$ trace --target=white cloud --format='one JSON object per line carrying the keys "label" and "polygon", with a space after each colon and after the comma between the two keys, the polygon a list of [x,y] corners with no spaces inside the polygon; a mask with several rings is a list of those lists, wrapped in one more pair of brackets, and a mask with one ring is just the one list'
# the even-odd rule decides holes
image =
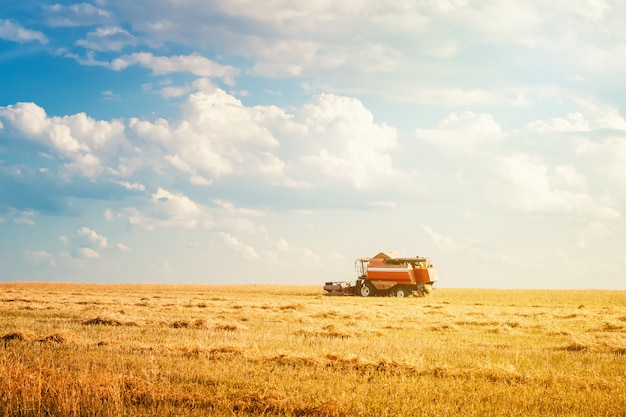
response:
{"label": "white cloud", "polygon": [[104,27],[99,27],[94,31],[87,34],[86,38],[76,41],[76,44],[85,48],[100,51],[119,51],[128,46],[134,46],[138,42],[136,38],[124,29],[118,26],[102,26]]}
{"label": "white cloud", "polygon": [[61,117],[48,117],[44,109],[34,103],[25,102],[0,108],[0,117],[24,135],[27,139],[36,141],[48,147],[67,161],[66,168],[70,171],[77,172],[88,177],[94,177],[102,173],[104,166],[102,158],[109,158],[114,155],[114,151],[124,143],[124,125],[119,121],[97,121],[82,113]]}
{"label": "white cloud", "polygon": [[295,263],[307,266],[311,266],[317,264],[321,261],[321,257],[311,249],[300,247],[292,247],[286,239],[279,238],[274,245],[276,251],[268,252],[268,259],[273,260],[273,263],[278,265],[285,266]]}
{"label": "white cloud", "polygon": [[20,43],[35,41],[45,44],[48,44],[48,39],[42,32],[26,29],[19,24],[11,20],[0,19],[0,39],[3,39]]}
{"label": "white cloud", "polygon": [[608,104],[591,99],[576,98],[575,102],[580,108],[583,113],[590,119],[590,125],[592,129],[612,129],[626,131],[626,121],[618,109]]}
{"label": "white cloud", "polygon": [[68,27],[99,24],[112,18],[111,14],[107,11],[85,2],[65,6],[59,3],[51,5],[43,5],[43,8],[47,13],[46,19],[49,25],[54,26]]}
{"label": "white cloud", "polygon": [[[622,43],[608,43],[604,44],[598,42],[591,45],[586,45],[580,49],[579,54],[582,63],[588,67],[586,69],[590,70],[599,77],[612,81],[626,71],[626,46]],[[616,34],[618,31],[614,31]]]}
{"label": "white cloud", "polygon": [[601,0],[587,1],[579,0],[574,2],[563,2],[568,3],[571,7],[573,5],[575,12],[587,20],[595,23],[601,21],[612,11],[612,7],[610,3],[606,0]]}
{"label": "white cloud", "polygon": [[451,130],[456,131],[460,130],[466,133],[498,133],[502,131],[498,123],[496,123],[492,116],[488,114],[478,114],[468,111],[460,115],[452,113],[438,125],[439,127],[445,130]]}
{"label": "white cloud", "polygon": [[165,98],[181,97],[189,92],[189,88],[184,86],[168,86],[170,87],[165,87],[160,90],[160,94]]}
{"label": "white cloud", "polygon": [[478,259],[482,261],[495,262],[505,262],[509,264],[514,263],[513,258],[498,250],[495,250],[480,240],[474,239],[470,239],[466,237],[460,241],[456,241],[437,232],[430,226],[422,224],[420,228],[430,238],[437,249],[443,253],[455,251],[457,259],[463,258],[466,261],[474,262]]}
{"label": "white cloud", "polygon": [[[604,141],[590,141],[579,138],[572,139],[571,131],[582,134],[592,130],[596,117],[586,118],[582,112],[572,113],[566,118],[557,118],[529,123],[523,131],[503,131],[491,115],[466,112],[460,115],[453,114],[437,124],[436,129],[419,129],[415,132],[418,138],[438,146],[446,153],[437,154],[438,166],[428,165],[428,169],[437,173],[420,181],[426,184],[446,182],[445,190],[432,187],[433,192],[444,195],[454,193],[464,200],[477,202],[477,198],[485,198],[494,208],[526,213],[549,215],[559,214],[581,219],[616,219],[620,217],[616,200],[602,197],[604,187],[598,188],[596,183],[609,180],[607,173],[611,166],[620,166],[609,162],[619,153],[614,149],[611,157],[604,155],[601,165],[594,164],[604,152]],[[546,152],[539,151],[538,143]],[[459,151],[464,153],[449,152],[450,150]]]}
{"label": "white cloud", "polygon": [[553,118],[546,121],[537,120],[527,124],[526,129],[539,132],[586,132],[591,130],[588,122],[581,112],[569,113],[565,118]]}
{"label": "white cloud", "polygon": [[250,246],[245,244],[238,239],[234,236],[228,233],[222,232],[218,232],[218,234],[227,247],[239,254],[241,254],[244,258],[252,260],[257,260],[261,258],[257,253],[254,248]]}
{"label": "white cloud", "polygon": [[[474,3],[463,1],[389,2],[361,1],[342,6],[331,2],[315,4],[300,1],[257,4],[249,1],[228,3],[191,1],[178,4],[174,14],[168,2],[157,2],[141,13],[125,2],[114,0],[106,3],[107,12],[85,3],[75,6],[46,6],[50,13],[71,22],[78,16],[91,17],[92,25],[105,24],[109,27],[129,27],[152,48],[182,44],[195,51],[226,51],[234,57],[246,57],[254,74],[274,78],[297,75],[311,78],[311,84],[336,93],[359,91],[412,102],[455,106],[461,108],[482,104],[515,106],[518,100],[511,100],[501,85],[532,84],[545,89],[544,77],[529,77],[541,68],[552,67],[551,75],[567,77],[579,74],[589,80],[611,68],[611,80],[618,81],[624,67],[626,48],[618,41],[624,37],[622,4],[603,1],[556,1],[533,3]],[[137,64],[165,72],[177,70],[179,57],[156,57],[149,52],[121,56],[116,68]],[[196,64],[185,64],[193,74],[203,74]],[[165,90],[165,94],[180,94],[175,90]],[[463,34],[451,40],[450,33]],[[567,74],[558,74],[567,66]],[[162,58],[167,64],[155,63]]]}
{"label": "white cloud", "polygon": [[146,189],[144,185],[139,183],[131,183],[127,181],[118,181],[117,183],[126,189],[132,191],[145,191],[145,189]]}
{"label": "white cloud", "polygon": [[422,224],[420,227],[431,239],[436,246],[441,249],[446,250],[455,250],[459,248],[459,245],[449,238],[441,235],[434,231],[430,226]]}
{"label": "white cloud", "polygon": [[97,233],[93,230],[87,227],[80,227],[75,233],[72,239],[73,244],[77,246],[90,247],[90,248],[99,247],[103,248],[107,247],[107,238]]}
{"label": "white cloud", "polygon": [[[96,179],[100,175],[129,176],[142,166],[161,172],[164,164],[187,177],[192,185],[211,185],[217,179],[226,176],[267,180],[274,186],[304,189],[331,184],[346,185],[360,189],[367,189],[397,178],[401,173],[394,169],[390,151],[397,146],[397,135],[394,127],[375,123],[371,112],[357,99],[327,94],[318,95],[291,114],[273,106],[244,106],[240,100],[213,86],[204,78],[194,84],[200,90],[190,95],[179,121],[171,123],[163,118],[150,121],[131,118],[128,123],[129,131],[137,139],[133,145],[126,136],[125,126],[119,121],[97,121],[82,113],[61,117],[48,117],[44,109],[33,103],[22,103],[0,108],[0,116],[28,138],[46,145],[65,161],[65,171]],[[146,191],[142,183],[127,181],[114,181],[129,190]],[[487,129],[490,124],[478,115],[475,124]]]}
{"label": "white cloud", "polygon": [[158,188],[157,192],[152,195],[152,198],[154,221],[161,225],[179,227],[186,229],[194,229],[199,227],[210,228],[214,226],[214,222],[207,207],[193,201],[188,197],[181,193],[172,193],[162,188]]}
{"label": "white cloud", "polygon": [[236,207],[233,203],[217,199],[211,200],[216,207],[213,211],[217,219],[216,223],[220,229],[253,234],[265,230],[263,226],[257,221],[250,220],[250,217],[261,217],[265,215],[264,211],[246,208]]}
{"label": "white cloud", "polygon": [[153,219],[144,214],[135,207],[124,208],[118,215],[117,218],[125,218],[128,224],[132,228],[137,229],[150,230],[154,230],[155,228],[156,219]]}
{"label": "white cloud", "polygon": [[75,231],[73,235],[69,238],[64,235],[60,236],[59,239],[63,244],[72,246],[71,253],[67,255],[75,260],[83,260],[100,258],[100,254],[95,249],[101,248],[103,249],[108,247],[108,239],[88,227],[83,226]]}
{"label": "white cloud", "polygon": [[108,221],[111,222],[114,218],[113,212],[108,208],[103,212],[103,214],[104,218]]}
{"label": "white cloud", "polygon": [[234,216],[233,215],[251,216],[258,217],[266,215],[263,211],[254,209],[245,208],[237,207],[231,202],[218,199],[213,199],[212,202],[224,212],[228,215]]}
{"label": "white cloud", "polygon": [[158,227],[170,227],[184,229],[202,229],[228,233],[232,232],[253,234],[266,233],[265,227],[255,218],[266,216],[263,211],[236,206],[230,202],[216,199],[212,201],[213,206],[207,206],[194,201],[181,192],[171,192],[161,187],[151,196],[148,204],[141,203],[136,207],[128,207],[117,213],[108,210],[105,214],[109,221],[121,219],[127,222],[130,227],[147,230],[152,230]]}
{"label": "white cloud", "polygon": [[[576,143],[575,152],[577,157],[586,159],[592,165],[594,177],[600,177],[606,189],[612,189],[616,187],[621,190],[626,184],[626,135],[610,135],[601,141],[581,138]],[[621,195],[618,191],[616,194]]]}
{"label": "white cloud", "polygon": [[578,172],[574,165],[559,165],[554,167],[554,174],[551,182],[554,186],[558,186],[563,188],[572,187],[570,188],[586,189],[587,183],[586,177]]}
{"label": "white cloud", "polygon": [[[620,218],[620,213],[612,207],[601,204],[586,192],[576,192],[561,188],[556,188],[548,166],[538,158],[523,154],[513,156],[502,158],[500,164],[503,190],[499,190],[502,197],[497,197],[498,191],[492,197],[497,204],[504,203],[511,209],[523,212],[574,214],[604,218]],[[571,168],[559,167],[556,173],[557,182],[572,181],[579,187],[584,186],[584,178],[578,175]]]}
{"label": "white cloud", "polygon": [[579,109],[579,111],[570,113],[562,118],[553,118],[546,120],[537,120],[527,124],[526,129],[537,132],[588,132],[593,130],[606,129],[610,129],[626,131],[626,121],[618,109],[612,106],[589,99],[578,98],[573,101]]}
{"label": "white cloud", "polygon": [[34,103],[17,103],[19,104],[0,107],[0,116],[4,117],[9,122],[24,133],[30,136],[34,136],[42,134],[47,126],[47,116],[44,109],[38,106]]}
{"label": "white cloud", "polygon": [[264,175],[282,175],[282,163],[267,151],[276,147],[278,143],[271,133],[269,127],[287,117],[282,111],[273,107],[246,107],[239,100],[220,89],[205,85],[203,90],[190,95],[183,113],[183,120],[177,124],[170,124],[166,119],[158,119],[153,122],[131,118],[129,125],[136,135],[150,145],[158,147],[164,155],[160,159],[164,160],[174,169],[188,176],[196,184],[209,185],[213,179],[232,174],[243,175],[252,175],[260,173]]}
{"label": "white cloud", "polygon": [[120,96],[112,91],[113,90],[106,90],[101,93],[103,100],[109,101],[112,100],[119,100],[120,98]]}
{"label": "white cloud", "polygon": [[26,259],[28,261],[34,264],[46,264],[50,266],[56,266],[56,262],[53,255],[48,252],[44,251],[40,251],[24,250],[23,255]]}
{"label": "white cloud", "polygon": [[425,140],[443,148],[447,148],[459,151],[466,151],[475,152],[480,144],[496,141],[502,139],[504,135],[499,124],[495,121],[491,115],[485,113],[477,114],[467,111],[459,115],[452,113],[447,117],[438,123],[436,129],[417,129],[415,135],[421,140]]}
{"label": "white cloud", "polygon": [[111,68],[115,70],[122,70],[131,65],[139,65],[143,67],[151,69],[155,75],[161,75],[179,72],[188,72],[200,77],[219,78],[229,85],[234,84],[234,78],[237,74],[238,70],[230,66],[220,64],[199,55],[159,56],[154,56],[153,54],[145,52],[141,52],[120,57],[111,62]]}
{"label": "white cloud", "polygon": [[329,179],[346,181],[356,188],[365,189],[389,180],[396,175],[391,157],[387,152],[397,146],[395,129],[385,124],[379,125],[374,123],[372,115],[359,100],[330,94],[323,94],[315,97],[299,110],[294,120],[302,125],[299,141],[301,145],[300,152],[304,153],[300,159],[314,171],[307,173],[306,182],[316,183],[320,174]]}
{"label": "white cloud", "polygon": [[31,225],[29,226],[35,225],[35,222],[31,219],[27,217],[18,217],[14,218],[14,224],[25,225]]}
{"label": "white cloud", "polygon": [[131,248],[122,243],[118,243],[116,246],[116,247],[119,251],[126,252],[130,251],[131,249]]}
{"label": "white cloud", "polygon": [[153,230],[157,227],[172,227],[190,230],[199,228],[212,229],[217,225],[214,216],[208,207],[192,200],[182,192],[171,192],[163,188],[159,187],[146,203],[142,203],[137,207],[127,207],[116,213],[109,210],[106,215],[109,220],[120,219],[125,220],[129,226],[136,229]]}
{"label": "white cloud", "polygon": [[88,259],[97,259],[101,257],[100,253],[91,248],[86,247],[82,247],[80,248],[76,248],[72,253],[73,258],[83,259],[87,260]]}

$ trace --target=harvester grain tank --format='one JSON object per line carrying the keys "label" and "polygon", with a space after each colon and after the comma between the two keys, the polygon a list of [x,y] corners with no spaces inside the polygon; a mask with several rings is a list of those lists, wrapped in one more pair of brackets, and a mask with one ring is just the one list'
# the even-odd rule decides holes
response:
{"label": "harvester grain tank", "polygon": [[422,257],[401,257],[393,252],[382,252],[371,258],[359,258],[354,262],[358,278],[353,281],[347,281],[325,282],[324,289],[328,295],[359,295],[365,297],[377,295],[403,297],[413,294],[418,295],[426,295],[432,291],[432,286],[438,279],[437,271],[428,258]]}

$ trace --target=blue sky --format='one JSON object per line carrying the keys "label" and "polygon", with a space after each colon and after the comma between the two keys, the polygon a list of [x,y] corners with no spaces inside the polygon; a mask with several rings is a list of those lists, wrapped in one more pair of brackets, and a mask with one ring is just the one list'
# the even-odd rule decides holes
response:
{"label": "blue sky", "polygon": [[309,1],[113,0],[74,3],[24,0],[19,2],[3,1],[0,10],[0,281],[152,282],[321,284],[327,280],[354,279],[353,259],[392,249],[405,256],[429,256],[439,270],[441,287],[626,289],[626,76],[626,2],[622,0],[516,2],[462,0],[314,2]]}

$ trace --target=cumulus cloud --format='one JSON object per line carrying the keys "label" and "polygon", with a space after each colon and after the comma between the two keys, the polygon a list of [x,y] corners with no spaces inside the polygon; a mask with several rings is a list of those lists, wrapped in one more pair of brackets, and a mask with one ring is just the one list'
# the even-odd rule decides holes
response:
{"label": "cumulus cloud", "polygon": [[[219,179],[229,176],[259,180],[274,186],[295,189],[306,189],[333,184],[363,189],[367,189],[397,177],[390,152],[397,146],[397,133],[393,127],[374,122],[372,113],[357,99],[329,94],[321,94],[291,113],[274,106],[245,106],[239,99],[212,85],[206,78],[195,82],[196,92],[189,95],[179,120],[160,118],[151,121],[130,117],[127,128],[120,120],[95,120],[83,113],[60,117],[47,115],[44,109],[34,103],[19,103],[0,108],[0,119],[26,138],[46,146],[48,151],[66,162],[64,171],[93,179],[104,175],[129,176],[142,167],[161,173],[165,165],[175,172],[188,177],[191,184],[209,186]],[[145,191],[145,186],[138,182],[115,180],[127,190]]]}
{"label": "cumulus cloud", "polygon": [[450,238],[444,236],[434,231],[432,227],[423,224],[419,226],[423,232],[427,234],[438,248],[446,250],[454,250],[459,248],[460,246],[456,243]]}
{"label": "cumulus cloud", "polygon": [[153,74],[157,75],[161,75],[180,72],[188,72],[200,77],[219,78],[229,85],[234,84],[234,78],[237,74],[238,70],[233,67],[227,65],[223,65],[199,55],[155,56],[151,53],[145,52],[140,52],[120,57],[111,62],[111,68],[115,70],[122,70],[131,65],[138,65],[152,70]]}
{"label": "cumulus cloud", "polygon": [[87,227],[80,227],[75,233],[72,240],[73,244],[80,246],[94,248],[96,247],[105,248],[107,247],[107,238],[97,233],[93,230]]}
{"label": "cumulus cloud", "polygon": [[21,43],[36,41],[43,44],[48,44],[48,39],[42,32],[33,30],[26,29],[18,23],[11,20],[0,19],[0,39]]}
{"label": "cumulus cloud", "polygon": [[114,219],[114,215],[111,209],[107,208],[103,213],[103,217],[108,221],[110,222],[111,221]]}
{"label": "cumulus cloud", "polygon": [[128,190],[133,191],[145,191],[146,187],[142,184],[138,183],[133,183],[126,181],[118,181],[117,183],[121,186]]}
{"label": "cumulus cloud", "polygon": [[[141,211],[135,207],[129,207],[121,210],[115,217],[120,219],[124,219],[127,223],[129,228],[133,229],[154,230],[155,228],[155,224],[158,220],[149,216]],[[114,214],[111,214],[111,218],[113,218]],[[147,208],[146,211],[150,211]]]}
{"label": "cumulus cloud", "polygon": [[103,9],[97,7],[89,3],[83,2],[69,5],[65,5],[58,3],[50,5],[44,5],[42,6],[46,13],[46,20],[48,24],[54,27],[68,27],[92,25],[102,23],[111,19],[112,17],[111,13]]}
{"label": "cumulus cloud", "polygon": [[223,230],[227,230],[237,232],[243,232],[252,234],[265,231],[264,227],[256,220],[250,218],[257,218],[265,216],[265,212],[260,210],[236,206],[231,202],[213,198],[212,203],[216,206],[213,210],[218,227]]}
{"label": "cumulus cloud", "polygon": [[537,132],[588,132],[593,130],[608,129],[626,131],[626,121],[618,109],[610,105],[590,99],[578,98],[573,101],[579,109],[579,111],[570,113],[563,117],[558,117],[545,120],[537,120],[527,124],[526,129]]}
{"label": "cumulus cloud", "polygon": [[85,39],[77,40],[76,44],[85,48],[100,51],[119,51],[128,46],[133,46],[138,43],[137,38],[119,26],[102,26],[104,27],[99,27],[94,31],[87,34]]}
{"label": "cumulus cloud", "polygon": [[274,243],[274,247],[272,251],[268,251],[267,258],[273,263],[280,266],[286,266],[294,264],[298,264],[309,267],[319,264],[321,260],[321,256],[311,249],[303,247],[294,247],[285,238],[280,238]]}
{"label": "cumulus cloud", "polygon": [[[612,167],[619,166],[617,148],[609,153],[607,141],[590,141],[576,137],[573,141],[571,132],[581,135],[595,132],[598,127],[597,118],[588,111],[571,113],[566,118],[555,118],[530,122],[520,131],[504,131],[491,115],[466,112],[459,115],[454,113],[441,121],[432,129],[416,129],[416,137],[440,150],[438,167],[432,168],[438,173],[425,183],[441,181],[441,177],[445,178],[447,192],[456,194],[469,201],[484,198],[493,208],[542,215],[565,215],[581,219],[616,219],[620,217],[615,199],[605,199],[603,189],[596,186],[599,176],[609,180],[607,173]],[[598,167],[588,155],[593,155],[593,159],[605,161]],[[536,152],[539,145],[551,152]]]}
{"label": "cumulus cloud", "polygon": [[581,138],[576,141],[575,151],[575,155],[582,160],[587,161],[593,169],[594,177],[602,178],[602,181],[609,189],[615,186],[622,188],[626,186],[626,135],[622,134],[609,135],[602,140],[598,140]]}
{"label": "cumulus cloud", "polygon": [[122,243],[118,243],[116,246],[117,250],[124,252],[127,252],[131,250],[131,248]]}
{"label": "cumulus cloud", "polygon": [[141,208],[131,207],[126,208],[117,213],[112,212],[109,208],[105,213],[105,217],[110,221],[117,219],[124,219],[130,227],[151,230],[158,226],[163,227],[177,227],[185,229],[191,229],[202,228],[209,229],[213,227],[215,223],[212,218],[209,208],[192,200],[187,196],[180,192],[171,192],[163,188],[159,187],[156,192],[152,194],[149,200],[149,204],[144,204]]}
{"label": "cumulus cloud", "polygon": [[160,94],[165,98],[181,97],[182,96],[189,92],[189,88],[185,86],[167,86],[169,87],[164,87],[160,89]]}
{"label": "cumulus cloud", "polygon": [[608,104],[591,99],[578,98],[574,101],[580,108],[583,113],[590,119],[590,124],[593,129],[611,129],[623,131],[626,131],[626,121],[618,109]]}
{"label": "cumulus cloud", "polygon": [[70,256],[75,259],[85,260],[101,258],[98,250],[108,248],[108,238],[99,234],[89,227],[83,226],[75,231],[70,237],[63,235],[58,238],[65,245],[69,245],[71,248]]}
{"label": "cumulus cloud", "polygon": [[526,127],[528,130],[540,132],[585,132],[591,130],[588,122],[580,112],[568,114],[565,118],[554,118],[544,121],[539,120],[529,123]]}
{"label": "cumulus cloud", "polygon": [[260,257],[252,246],[244,244],[244,243],[234,236],[228,233],[222,232],[218,232],[218,234],[227,247],[241,255],[245,258],[251,260],[256,260],[260,259]]}
{"label": "cumulus cloud", "polygon": [[129,227],[137,229],[152,230],[163,227],[170,227],[186,229],[199,229],[212,230],[224,233],[232,232],[254,234],[265,232],[265,228],[255,219],[265,215],[264,211],[235,206],[232,202],[216,199],[212,200],[213,205],[208,206],[193,200],[183,193],[169,191],[163,188],[159,188],[149,199],[149,203],[143,202],[137,207],[127,207],[116,213],[109,209],[105,210],[105,217],[108,221],[121,220],[126,221]]}
{"label": "cumulus cloud", "polygon": [[475,151],[479,145],[495,141],[502,139],[504,135],[500,126],[493,118],[492,115],[484,113],[478,114],[468,111],[458,115],[454,113],[449,114],[446,118],[439,122],[435,129],[417,129],[415,134],[420,140],[424,140],[432,143],[440,147],[447,148],[459,151]]}
{"label": "cumulus cloud", "polygon": [[554,173],[551,179],[552,184],[555,186],[559,186],[563,188],[572,187],[570,188],[586,189],[587,183],[586,176],[582,175],[571,163],[566,165],[558,165],[554,167]]}
{"label": "cumulus cloud", "polygon": [[[385,124],[379,125],[374,123],[372,115],[359,100],[330,94],[323,94],[313,98],[310,102],[304,105],[296,115],[294,121],[301,124],[301,134],[299,139],[304,155],[300,158],[305,165],[314,168],[315,175],[319,175],[336,180],[342,180],[359,189],[366,189],[377,183],[384,182],[395,175],[392,160],[388,152],[397,146],[396,140],[397,136],[395,129]],[[305,179],[309,182],[316,182],[314,175]]]}
{"label": "cumulus cloud", "polygon": [[79,248],[75,248],[72,252],[72,256],[75,258],[87,260],[92,259],[97,259],[101,257],[100,253],[91,248],[85,247],[81,247]]}
{"label": "cumulus cloud", "polygon": [[61,117],[48,117],[44,109],[34,103],[24,102],[0,108],[0,117],[13,128],[19,132],[27,139],[35,141],[45,146],[67,161],[66,165],[67,171],[77,172],[88,177],[94,177],[100,174],[104,169],[102,158],[108,156],[113,156],[115,148],[121,145],[124,139],[124,125],[117,120],[109,121],[98,121],[89,117],[84,113]]}
{"label": "cumulus cloud", "polygon": [[183,119],[180,123],[172,124],[166,119],[158,119],[153,122],[131,118],[129,126],[138,137],[163,150],[165,161],[174,169],[188,176],[196,184],[208,185],[216,178],[231,174],[248,175],[260,172],[281,175],[281,163],[264,152],[277,146],[277,142],[267,125],[286,117],[282,111],[272,107],[246,107],[237,99],[218,88],[208,88],[190,95],[184,110]]}
{"label": "cumulus cloud", "polygon": [[177,192],[173,193],[162,188],[158,188],[157,192],[152,195],[152,200],[155,213],[161,224],[168,226],[175,226],[187,229],[194,229],[198,227],[211,228],[214,224],[206,207],[193,201],[188,197],[182,193]]}
{"label": "cumulus cloud", "polygon": [[453,251],[457,253],[459,258],[464,257],[469,260],[474,261],[477,259],[486,260],[491,262],[495,261],[499,262],[504,261],[509,264],[514,263],[513,258],[498,250],[494,249],[480,240],[467,238],[456,240],[441,234],[434,230],[431,226],[422,224],[420,228],[432,241],[436,248],[444,252],[449,252]]}
{"label": "cumulus cloud", "polygon": [[[549,65],[558,72],[564,64],[574,62],[597,73],[613,67],[610,85],[623,73],[626,49],[616,41],[623,38],[622,6],[606,1],[547,2],[518,4],[470,3],[465,1],[399,2],[384,4],[374,1],[361,1],[348,5],[339,5],[331,2],[312,4],[306,2],[259,4],[253,2],[225,4],[215,1],[177,3],[175,14],[169,1],[158,1],[138,14],[136,5],[119,0],[106,3],[44,6],[50,25],[107,25],[101,28],[118,28],[125,24],[142,37],[151,49],[171,45],[185,45],[197,51],[227,51],[234,56],[249,59],[252,73],[270,78],[304,76],[311,78],[314,85],[323,85],[326,91],[361,91],[413,102],[464,107],[478,104],[517,105],[499,85],[535,84],[542,88],[540,77],[529,78],[528,74],[537,69],[532,62],[543,67]],[[142,65],[158,73],[182,71],[231,81],[233,74],[219,75],[197,55],[195,64],[192,57],[156,57],[147,51],[122,56],[112,67],[117,69],[131,65]],[[104,48],[107,43],[97,44],[97,30],[81,42],[94,41],[94,47]],[[510,51],[510,58],[504,59],[502,47]],[[167,89],[164,94],[180,94],[177,90]],[[116,31],[113,36],[135,37]],[[92,57],[82,63],[98,64]],[[449,33],[464,33],[451,40]],[[485,54],[484,50],[493,50],[495,55]],[[328,84],[327,79],[333,79],[336,85]]]}
{"label": "cumulus cloud", "polygon": [[50,266],[56,266],[56,262],[53,255],[46,251],[42,251],[24,250],[23,255],[26,260],[31,263],[39,265],[42,264],[46,264]]}
{"label": "cumulus cloud", "polygon": [[[539,159],[526,154],[519,154],[508,157],[502,158],[500,174],[502,178],[502,186],[507,190],[501,194],[510,209],[523,212],[536,212],[565,214],[569,213],[604,218],[617,218],[621,215],[615,208],[601,204],[588,193],[572,191],[568,189],[554,187],[554,177],[547,165]],[[574,181],[578,186],[584,184],[584,179],[569,168],[559,167],[556,173],[557,180]]]}

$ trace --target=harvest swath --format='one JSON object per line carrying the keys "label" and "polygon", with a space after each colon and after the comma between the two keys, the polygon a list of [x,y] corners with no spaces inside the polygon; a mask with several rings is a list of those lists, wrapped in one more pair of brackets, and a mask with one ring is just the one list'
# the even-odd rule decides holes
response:
{"label": "harvest swath", "polygon": [[626,414],[626,293],[607,291],[514,291],[438,289],[429,298],[386,298],[325,297],[314,287],[234,286],[84,285],[76,284],[0,283],[0,415],[23,416],[125,416],[146,415],[196,416],[210,415],[365,416],[618,416]]}

